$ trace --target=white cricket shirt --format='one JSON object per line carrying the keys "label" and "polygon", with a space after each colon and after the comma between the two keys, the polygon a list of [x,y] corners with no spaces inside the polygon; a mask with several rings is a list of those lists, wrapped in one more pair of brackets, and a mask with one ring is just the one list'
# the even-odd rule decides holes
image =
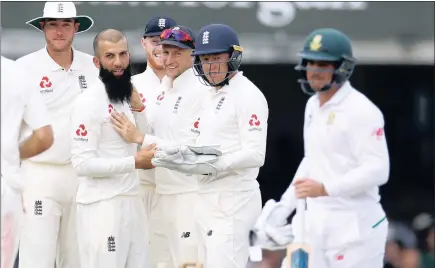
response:
{"label": "white cricket shirt", "polygon": [[305,156],[297,172],[297,177],[307,177],[323,183],[330,196],[307,199],[307,206],[314,209],[318,208],[335,209],[364,209],[380,202],[379,187],[388,181],[390,163],[384,128],[384,120],[382,112],[365,96],[351,86],[350,82],[346,82],[329,101],[321,107],[317,95],[313,96],[308,100],[305,113],[304,132],[304,142]]}
{"label": "white cricket shirt", "polygon": [[135,124],[134,116],[128,103],[113,103],[109,100],[103,83],[98,79],[93,85],[78,98],[74,105],[71,118],[70,138],[72,143],[71,154],[72,152],[72,163],[79,176],[79,185],[77,195],[77,202],[86,204],[112,198],[121,195],[139,195],[139,179],[135,164],[134,156],[137,151],[137,145],[125,142],[121,136],[116,132],[110,120],[110,114],[114,111],[125,113],[130,121]]}
{"label": "white cricket shirt", "polygon": [[[144,144],[156,143],[161,147],[176,145],[195,144],[197,138],[199,134],[199,116],[203,103],[207,97],[208,93],[207,89],[198,79],[194,74],[193,69],[190,68],[174,80],[172,88],[164,90],[169,87],[168,77],[163,78],[162,85],[163,90],[156,99],[156,105],[151,122],[151,126],[153,130],[153,135],[145,135]],[[187,174],[159,167],[155,167],[156,192],[160,194],[173,194],[197,191],[199,188],[198,180],[199,176],[191,174]]]}
{"label": "white cricket shirt", "polygon": [[[152,69],[151,67],[147,67],[145,71],[142,73],[132,76],[132,82],[138,91],[143,102],[145,106],[146,114],[148,122],[151,122],[153,112],[154,112],[158,95],[162,92],[161,83],[159,78]],[[139,170],[139,174],[140,178],[142,184],[151,185],[155,185],[155,169],[148,170]],[[152,132],[144,133],[145,134],[153,134]]]}
{"label": "white cricket shirt", "polygon": [[[53,128],[54,136],[54,142],[51,148],[39,155],[29,159],[30,161],[54,164],[66,164],[70,163],[71,154],[70,153],[71,144],[69,134],[71,109],[76,98],[92,84],[98,76],[99,70],[94,66],[92,56],[73,49],[73,61],[69,70],[65,70],[54,61],[49,55],[45,46],[40,50],[22,57],[17,60],[20,65],[33,73],[38,79],[34,85],[34,89],[39,91],[47,108]],[[23,140],[31,134],[31,129],[25,125],[22,130],[21,134]]]}
{"label": "white cricket shirt", "polygon": [[[205,145],[216,144],[220,145],[223,155],[217,163],[217,166],[223,170],[210,183],[202,184],[201,191],[205,192],[216,191],[246,191],[258,188],[257,175],[258,177],[260,167],[264,164],[266,148],[266,143],[269,111],[267,101],[261,91],[240,71],[228,82],[230,83],[219,90],[209,90],[208,100],[204,104],[203,109],[201,113],[199,125],[200,134],[197,140],[197,145]],[[210,179],[202,177],[202,181]]]}
{"label": "white cricket shirt", "polygon": [[1,59],[1,136],[1,167],[2,179],[5,179],[10,186],[16,189],[22,189],[24,184],[21,180],[22,176],[19,175],[20,167],[19,139],[20,128],[23,122],[27,124],[31,131],[51,124],[50,123],[47,110],[39,93],[34,90],[35,77],[26,72],[13,61],[2,56]]}

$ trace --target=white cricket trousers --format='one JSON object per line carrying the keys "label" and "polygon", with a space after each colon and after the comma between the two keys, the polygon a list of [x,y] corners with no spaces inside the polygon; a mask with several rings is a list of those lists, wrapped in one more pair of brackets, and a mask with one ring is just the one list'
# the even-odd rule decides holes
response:
{"label": "white cricket trousers", "polygon": [[261,215],[262,203],[260,189],[243,192],[228,192],[206,193],[200,194],[195,209],[195,218],[198,235],[200,243],[198,255],[199,255],[199,262],[203,264],[205,268],[246,268],[249,257],[249,232],[254,226],[257,219]]}
{"label": "white cricket trousers", "polygon": [[13,268],[17,256],[19,243],[19,239],[21,228],[20,224],[22,223],[23,209],[21,198],[21,192],[11,187],[3,177],[1,179],[1,268]]}
{"label": "white cricket trousers", "polygon": [[[146,225],[146,235],[148,239],[148,241],[147,248],[143,250],[148,250],[147,255],[147,256],[151,256],[149,244],[150,244],[150,240],[149,242],[151,232],[150,228],[151,228],[150,222],[151,216],[151,211],[155,208],[156,204],[155,199],[155,185],[147,184],[142,184],[140,185],[141,191],[141,195],[145,212],[147,220]],[[148,267],[154,267],[151,263],[151,258],[147,258],[148,263]]]}
{"label": "white cricket trousers", "polygon": [[23,193],[23,201],[25,210],[19,250],[19,268],[53,268],[56,262],[56,268],[76,268],[80,267],[75,223],[76,223],[76,207],[75,200],[78,183],[77,176],[75,171],[71,164],[63,165],[56,165],[37,163],[26,160],[22,162],[21,167],[25,183],[25,187]]}
{"label": "white cricket trousers", "polygon": [[[306,241],[311,247],[311,254],[312,262],[311,267],[334,268],[382,268],[384,265],[384,256],[388,230],[388,222],[381,206],[378,204],[371,207],[367,206],[363,211],[325,211],[307,210],[305,232]],[[298,212],[293,219],[293,230],[298,230],[297,223]],[[283,262],[282,268],[287,268],[286,259]],[[295,232],[295,236],[300,235]]]}
{"label": "white cricket trousers", "polygon": [[80,254],[81,268],[147,268],[147,251],[148,239],[146,235],[147,229],[147,220],[141,195],[135,196],[120,196],[90,204],[77,204],[77,229]]}
{"label": "white cricket trousers", "polygon": [[151,211],[150,228],[150,246],[149,250],[150,260],[150,268],[156,268],[163,263],[167,266],[161,266],[167,268],[179,268],[184,262],[196,262],[198,259],[198,233],[195,226],[195,207],[199,201],[197,193],[167,194],[160,194],[156,193],[154,198],[155,206]]}

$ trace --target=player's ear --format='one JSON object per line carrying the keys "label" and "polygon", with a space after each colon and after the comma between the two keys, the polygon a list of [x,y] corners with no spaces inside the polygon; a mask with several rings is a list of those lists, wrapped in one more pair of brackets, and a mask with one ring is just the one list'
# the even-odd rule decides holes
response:
{"label": "player's ear", "polygon": [[75,33],[77,33],[80,25],[80,23],[76,22],[75,24],[74,22],[74,27]]}
{"label": "player's ear", "polygon": [[93,62],[96,67],[96,68],[100,69],[100,62],[98,58],[94,56],[93,58]]}
{"label": "player's ear", "polygon": [[141,44],[144,49],[146,49],[146,45],[145,47],[146,41],[144,36],[142,39],[141,37]]}

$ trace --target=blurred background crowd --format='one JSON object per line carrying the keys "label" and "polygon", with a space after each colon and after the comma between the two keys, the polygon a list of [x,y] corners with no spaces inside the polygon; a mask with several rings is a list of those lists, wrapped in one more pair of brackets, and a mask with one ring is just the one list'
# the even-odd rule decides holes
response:
{"label": "blurred background crowd", "polygon": [[[270,113],[266,162],[260,173],[259,180],[264,202],[271,198],[278,199],[288,186],[303,155],[302,132],[304,107],[307,99],[296,82],[298,78],[293,68],[297,62],[296,54],[301,47],[306,35],[316,28],[333,27],[344,31],[352,40],[355,55],[359,63],[351,79],[352,84],[371,99],[384,113],[386,124],[385,128],[391,159],[391,170],[389,183],[381,188],[382,201],[390,220],[390,231],[386,254],[386,267],[403,268],[434,268],[434,262],[434,89],[434,2],[150,2],[102,2],[75,2],[79,13],[92,17],[96,24],[90,31],[77,35],[73,45],[81,51],[92,54],[92,41],[96,33],[105,28],[114,28],[124,32],[129,41],[134,73],[142,72],[146,66],[146,56],[140,43],[146,21],[155,16],[162,15],[170,16],[180,24],[196,30],[209,23],[224,23],[233,27],[240,35],[241,44],[244,48],[242,70],[264,93],[269,103]],[[1,53],[8,58],[15,59],[41,48],[46,44],[42,34],[24,23],[40,14],[45,2],[1,2],[1,24],[2,28]],[[280,267],[275,264],[262,263],[261,267]]]}

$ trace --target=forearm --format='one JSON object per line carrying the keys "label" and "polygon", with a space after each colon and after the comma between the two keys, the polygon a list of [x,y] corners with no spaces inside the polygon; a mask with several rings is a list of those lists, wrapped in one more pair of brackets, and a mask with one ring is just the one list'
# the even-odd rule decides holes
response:
{"label": "forearm", "polygon": [[35,156],[40,154],[50,148],[52,142],[45,141],[40,139],[34,132],[31,136],[21,143],[19,147],[20,157],[21,160],[27,159]]}
{"label": "forearm", "polygon": [[304,157],[299,165],[297,170],[291,183],[287,189],[281,197],[280,203],[282,203],[289,211],[289,213],[291,213],[296,209],[297,203],[295,188],[293,184],[294,183],[296,178],[304,178],[308,176],[308,163],[307,158]]}
{"label": "forearm", "polygon": [[96,178],[110,176],[116,174],[123,174],[133,172],[135,169],[135,159],[133,156],[115,159],[99,158],[90,158],[81,162],[75,160],[73,155],[73,165],[76,171],[79,176],[84,176]]}
{"label": "forearm", "polygon": [[388,181],[389,172],[389,168],[388,164],[381,161],[369,161],[358,167],[354,169],[344,176],[336,181],[328,182],[323,183],[326,191],[329,196],[352,196],[357,195],[366,191],[374,187],[378,187],[384,184]]}
{"label": "forearm", "polygon": [[140,133],[144,134],[148,134],[151,133],[151,128],[149,124],[146,114],[145,110],[141,112],[133,112],[136,124],[136,128],[138,129]]}
{"label": "forearm", "polygon": [[143,135],[143,136],[141,144],[143,148],[152,144],[156,144],[156,147],[161,148],[176,146],[184,145],[188,144],[182,141],[168,140],[162,139],[153,135],[147,134]]}
{"label": "forearm", "polygon": [[259,168],[264,165],[265,155],[264,153],[258,150],[254,150],[244,149],[246,150],[242,150],[232,153],[224,155],[220,157],[216,164],[218,169],[222,171],[230,171],[247,169],[252,168]]}
{"label": "forearm", "polygon": [[292,185],[294,184],[290,184],[286,191],[284,193],[281,197],[280,201],[279,201],[282,205],[288,209],[288,214],[291,214],[296,208],[297,204],[297,200],[296,196],[295,187]]}

